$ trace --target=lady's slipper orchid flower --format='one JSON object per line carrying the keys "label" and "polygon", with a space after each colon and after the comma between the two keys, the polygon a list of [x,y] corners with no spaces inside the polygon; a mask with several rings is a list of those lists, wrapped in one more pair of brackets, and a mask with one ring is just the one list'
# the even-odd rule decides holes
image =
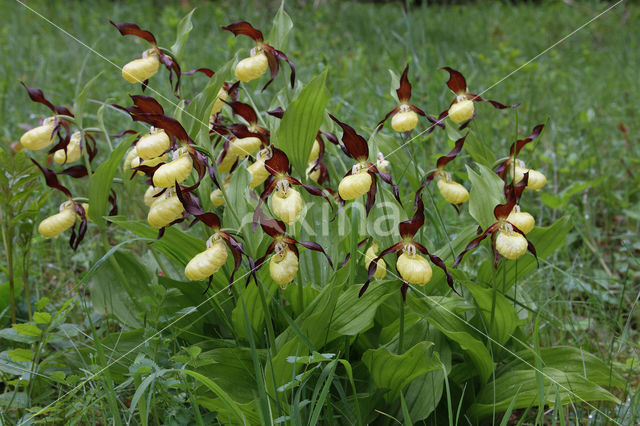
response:
{"label": "lady's slipper orchid flower", "polygon": [[376,175],[380,176],[382,180],[392,186],[393,193],[396,200],[401,204],[398,187],[394,185],[391,176],[378,170],[376,166],[369,161],[369,151],[367,142],[362,136],[358,135],[352,127],[340,121],[332,115],[330,115],[331,119],[339,125],[343,129],[342,144],[342,149],[346,154],[357,162],[352,168],[344,177],[340,183],[338,189],[339,194],[342,200],[351,200],[367,194],[366,209],[367,216],[373,205],[377,189]]}
{"label": "lady's slipper orchid flower", "polygon": [[[87,229],[87,213],[84,205],[73,200],[72,194],[65,186],[61,184],[56,173],[52,170],[41,166],[37,161],[30,159],[44,175],[48,187],[61,191],[69,200],[62,204],[58,213],[43,220],[38,227],[39,232],[47,238],[56,236],[70,228],[72,229],[69,242],[71,248],[75,251],[83,239]],[[77,218],[81,222],[76,233],[75,225]],[[115,197],[112,202],[115,203]]]}
{"label": "lady's slipper orchid flower", "polygon": [[176,83],[173,89],[176,94],[178,90],[182,73],[179,64],[169,51],[159,48],[155,36],[150,32],[146,30],[142,30],[137,24],[125,22],[117,24],[110,20],[109,22],[116,27],[122,36],[132,35],[141,38],[151,44],[151,48],[142,53],[142,58],[135,60],[125,65],[122,70],[123,79],[131,83],[142,83],[143,90],[147,86],[149,78],[156,74],[161,62],[170,72],[169,79],[173,87],[173,75],[176,74]]}
{"label": "lady's slipper orchid flower", "polygon": [[[418,115],[425,117],[431,122],[436,124],[437,120],[423,112],[421,109],[409,103],[411,96],[411,85],[408,79],[408,72],[409,66],[408,63],[402,74],[400,81],[400,86],[396,91],[400,105],[395,108],[391,111],[380,121],[376,127],[376,132],[380,130],[388,118],[393,115],[391,125],[393,129],[398,132],[410,132],[417,126],[418,120]],[[433,132],[434,126],[430,126],[426,134]]]}
{"label": "lady's slipper orchid flower", "polygon": [[446,155],[438,158],[436,165],[437,169],[428,175],[416,194],[417,198],[421,193],[423,188],[429,185],[432,180],[437,178],[437,185],[440,192],[444,199],[456,207],[469,199],[469,193],[464,186],[459,183],[452,180],[450,174],[443,169],[447,164],[454,160],[461,150],[465,141],[467,134],[465,136],[457,140],[453,149]]}
{"label": "lady's slipper orchid flower", "polygon": [[235,73],[238,80],[246,82],[251,81],[258,78],[270,69],[270,79],[262,90],[264,90],[273,82],[279,71],[279,61],[286,61],[291,69],[291,76],[290,80],[292,89],[295,83],[295,68],[293,64],[284,53],[265,43],[262,32],[253,27],[251,24],[245,21],[238,21],[226,26],[221,29],[232,32],[235,36],[242,35],[248,36],[256,42],[256,46],[251,51],[251,56],[240,61],[236,66]]}
{"label": "lady's slipper orchid flower", "polygon": [[[321,252],[326,258],[331,268],[333,269],[333,263],[324,250],[319,244],[309,241],[298,241],[286,235],[286,226],[282,221],[271,219],[265,216],[263,211],[258,207],[256,210],[263,231],[274,240],[268,247],[264,255],[255,262],[255,266],[252,272],[255,280],[255,273],[264,263],[269,255],[275,252],[269,262],[269,268],[272,279],[283,289],[294,279],[298,269],[298,265],[299,253],[296,245],[300,245],[311,250]],[[250,277],[247,282],[248,285]]]}
{"label": "lady's slipper orchid flower", "polygon": [[284,152],[272,146],[272,157],[264,161],[266,169],[272,177],[261,195],[253,218],[254,226],[254,231],[257,226],[257,222],[261,204],[273,193],[271,199],[271,203],[274,214],[282,220],[290,225],[294,223],[298,218],[303,208],[303,201],[299,192],[295,190],[292,186],[301,186],[311,195],[324,197],[330,203],[329,198],[325,195],[323,191],[316,187],[304,184],[289,175],[291,167],[288,158]]}
{"label": "lady's slipper orchid flower", "polygon": [[489,227],[477,237],[469,243],[465,249],[458,256],[453,265],[455,267],[460,263],[466,253],[478,247],[482,240],[484,240],[488,235],[492,235],[492,247],[494,254],[494,267],[497,267],[498,263],[502,257],[513,260],[518,258],[525,254],[528,249],[537,259],[535,248],[532,243],[528,241],[523,230],[519,228],[516,224],[510,221],[509,217],[517,203],[517,199],[526,185],[527,175],[520,185],[520,189],[511,184],[505,191],[508,195],[506,204],[497,205],[494,209],[494,215],[497,221]]}
{"label": "lady's slipper orchid flower", "polygon": [[426,255],[432,263],[439,267],[445,272],[447,279],[447,283],[452,290],[457,293],[453,285],[453,279],[442,260],[437,256],[432,254],[422,245],[414,240],[415,235],[424,224],[424,206],[421,196],[417,195],[417,200],[416,211],[411,220],[406,221],[399,223],[399,232],[403,240],[384,250],[369,263],[368,270],[369,277],[360,291],[359,296],[362,296],[367,289],[371,279],[375,276],[379,263],[384,256],[391,253],[398,253],[398,259],[396,263],[396,268],[400,276],[404,281],[401,289],[403,297],[405,299],[409,284],[424,286],[430,281],[432,274],[432,268],[428,260],[417,253],[419,252]]}
{"label": "lady's slipper orchid flower", "polygon": [[511,176],[514,184],[518,184],[523,178],[525,173],[528,173],[528,183],[527,188],[535,190],[541,189],[546,183],[546,177],[541,172],[531,169],[526,168],[525,163],[517,158],[522,148],[535,139],[539,137],[544,128],[544,124],[540,124],[535,126],[530,135],[524,139],[518,140],[511,147],[509,157],[494,170],[506,183],[508,172]]}
{"label": "lady's slipper orchid flower", "polygon": [[456,96],[449,109],[441,113],[437,121],[441,122],[447,115],[454,122],[461,125],[460,129],[465,128],[475,116],[475,110],[474,101],[483,102],[488,102],[498,109],[516,108],[519,104],[515,104],[509,106],[493,100],[485,99],[477,95],[468,92],[465,78],[461,73],[449,67],[442,68],[449,73],[449,79],[446,84]]}
{"label": "lady's slipper orchid flower", "polygon": [[175,187],[176,194],[185,210],[189,214],[195,216],[196,220],[202,222],[213,231],[213,235],[207,240],[207,250],[198,254],[189,262],[185,269],[185,275],[191,280],[202,280],[209,277],[209,287],[211,283],[211,276],[226,262],[227,256],[226,245],[234,256],[234,268],[229,279],[229,287],[230,289],[234,281],[234,276],[240,266],[242,255],[247,257],[251,270],[254,266],[253,261],[246,253],[241,243],[237,241],[229,234],[221,229],[221,222],[219,218],[216,214],[209,212],[204,212],[201,208],[197,199],[186,189],[177,184]]}

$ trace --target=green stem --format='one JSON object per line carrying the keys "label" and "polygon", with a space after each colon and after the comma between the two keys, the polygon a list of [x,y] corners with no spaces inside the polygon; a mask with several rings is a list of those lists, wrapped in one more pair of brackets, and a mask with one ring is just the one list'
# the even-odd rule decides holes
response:
{"label": "green stem", "polygon": [[6,260],[7,264],[7,270],[9,282],[10,292],[11,321],[13,325],[16,323],[15,295],[14,282],[13,259],[12,234],[11,229],[7,226],[8,220],[0,213],[0,218],[2,218],[2,234]]}
{"label": "green stem", "polygon": [[259,280],[258,287],[259,295],[261,303],[263,308],[265,319],[266,326],[270,349],[274,355],[276,350],[274,329],[271,315],[269,307],[266,300],[264,289],[264,284]]}
{"label": "green stem", "polygon": [[27,306],[28,316],[29,321],[33,320],[32,319],[32,311],[30,295],[29,282],[29,268],[28,261],[30,252],[30,248],[28,245],[23,254],[23,281],[25,296],[25,301]]}
{"label": "green stem", "polygon": [[400,300],[400,319],[399,332],[398,349],[398,353],[400,356],[403,352],[404,337],[405,319],[405,304],[404,299],[401,291]]}
{"label": "green stem", "polygon": [[351,229],[351,237],[350,260],[350,266],[349,287],[353,286],[355,281],[357,263],[356,260],[356,253],[359,235],[359,211],[357,205],[358,201],[356,199],[352,204],[350,209]]}

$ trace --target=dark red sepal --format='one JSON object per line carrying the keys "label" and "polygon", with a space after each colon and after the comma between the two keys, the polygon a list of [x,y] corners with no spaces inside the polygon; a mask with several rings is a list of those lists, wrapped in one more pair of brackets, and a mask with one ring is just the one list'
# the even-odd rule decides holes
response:
{"label": "dark red sepal", "polygon": [[64,186],[60,183],[55,172],[50,169],[42,167],[37,161],[32,158],[31,157],[31,161],[40,169],[44,176],[47,186],[52,187],[50,188],[56,189],[62,192],[70,199],[72,198],[70,191]]}
{"label": "dark red sepal", "polygon": [[462,260],[465,254],[470,251],[478,247],[481,242],[490,234],[492,234],[497,231],[498,227],[498,223],[495,223],[489,227],[481,234],[477,237],[473,239],[457,257],[453,264],[453,267],[456,267]]}
{"label": "dark red sepal", "polygon": [[412,219],[400,223],[398,228],[400,234],[402,238],[413,238],[415,235],[424,224],[425,219],[424,212],[424,205],[421,197],[418,197],[416,206],[416,210]]}
{"label": "dark red sepal", "polygon": [[216,73],[212,70],[208,68],[197,68],[184,72],[182,72],[182,75],[193,75],[197,73],[201,73],[204,74],[210,78]]}
{"label": "dark red sepal", "polygon": [[287,156],[283,151],[279,149],[274,147],[272,149],[272,153],[271,158],[265,160],[265,168],[271,175],[276,176],[281,175],[288,174],[290,169],[290,163]]}
{"label": "dark red sepal", "polygon": [[344,145],[344,152],[357,161],[366,161],[369,156],[369,152],[367,142],[362,136],[358,135],[352,127],[340,121],[335,117],[329,113],[331,119],[341,127],[343,131],[342,141]]}
{"label": "dark red sepal", "polygon": [[221,29],[232,32],[234,36],[243,35],[247,36],[254,40],[257,43],[262,43],[264,39],[261,31],[255,28],[249,23],[245,21],[237,21],[225,26]]}
{"label": "dark red sepal", "polygon": [[137,24],[125,22],[123,23],[117,24],[110,20],[109,22],[118,29],[122,36],[131,35],[139,37],[143,39],[151,44],[155,47],[157,44],[156,40],[153,34],[146,30],[142,30]]}
{"label": "dark red sepal", "polygon": [[408,79],[409,64],[407,64],[401,76],[400,81],[400,85],[396,92],[399,100],[402,103],[409,103],[411,96],[411,91],[412,87]]}
{"label": "dark red sepal", "polygon": [[449,79],[446,83],[450,90],[457,95],[467,94],[467,86],[466,81],[463,75],[459,72],[449,67],[443,67],[442,69],[446,70],[449,74]]}

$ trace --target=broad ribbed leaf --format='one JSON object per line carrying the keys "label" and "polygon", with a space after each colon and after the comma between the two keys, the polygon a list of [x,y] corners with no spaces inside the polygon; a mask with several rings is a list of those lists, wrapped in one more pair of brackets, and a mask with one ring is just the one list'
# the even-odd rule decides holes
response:
{"label": "broad ribbed leaf", "polygon": [[[463,285],[471,292],[489,330],[489,336],[500,344],[507,343],[518,324],[518,317],[511,303],[504,297],[500,291],[497,291],[495,295],[495,309],[493,309],[493,304],[494,290],[489,288],[485,288],[468,281],[464,281]],[[493,323],[490,319],[493,311]]]}
{"label": "broad ribbed leaf", "polygon": [[103,216],[105,215],[112,182],[121,162],[135,135],[131,135],[120,142],[120,143],[111,153],[108,159],[101,164],[90,177],[89,186],[89,206],[90,204],[89,215],[90,219],[101,227],[105,225],[105,220]]}
{"label": "broad ribbed leaf", "polygon": [[292,164],[299,174],[304,176],[307,165],[307,161],[317,133],[325,118],[325,108],[331,96],[325,86],[325,85],[327,71],[317,76],[303,88],[300,94],[287,108],[277,131],[276,145],[286,153]]}
{"label": "broad ribbed leaf", "polygon": [[[165,228],[165,232],[161,239],[153,242],[151,246],[159,251],[182,267],[183,267],[198,253],[205,250],[205,241],[194,237],[180,230],[175,226]],[[109,220],[141,237],[153,239],[157,237],[158,231],[142,221],[129,220],[122,216],[112,216]]]}
{"label": "broad ribbed leaf", "polygon": [[[526,370],[511,370],[506,372],[494,381],[487,384],[480,392],[476,401],[470,409],[471,415],[479,418],[503,412],[508,408],[517,394],[516,400],[513,406],[514,409],[527,408],[532,404],[536,406],[538,402],[538,393],[536,379],[536,371],[532,369]],[[545,405],[554,406],[558,400],[562,405],[573,404],[586,401],[609,401],[617,404],[621,403],[617,398],[605,389],[575,373],[569,373],[553,368],[546,367],[542,369],[543,384],[545,391]]]}
{"label": "broad ribbed leaf", "polygon": [[285,1],[283,0],[278,11],[273,20],[273,25],[267,41],[270,45],[280,50],[284,50],[286,46],[287,37],[290,31],[293,27],[293,23],[290,17],[284,9],[284,5]]}
{"label": "broad ribbed leaf", "polygon": [[[540,355],[542,363],[545,367],[558,368],[565,372],[581,375],[590,381],[603,386],[614,386],[623,388],[627,382],[624,379],[615,369],[611,369],[610,366],[594,355],[574,347],[564,346],[554,346],[556,347],[540,348]],[[535,353],[532,349],[528,351],[522,351],[517,353],[517,358],[508,364],[498,369],[497,374],[499,375],[510,370],[521,369],[525,369],[534,364]]]}
{"label": "broad ribbed leaf", "polygon": [[475,374],[479,375],[483,382],[487,380],[491,375],[493,371],[493,361],[491,355],[488,350],[482,342],[474,336],[475,332],[462,318],[455,314],[450,301],[453,298],[433,297],[424,297],[418,298],[412,297],[408,299],[410,308],[415,312],[423,315],[428,322],[434,326],[444,334],[451,340],[458,344],[467,355],[475,367]]}
{"label": "broad ribbed leaf", "polygon": [[374,283],[362,297],[358,298],[359,286],[349,287],[340,297],[336,305],[331,326],[331,331],[341,335],[346,335],[353,336],[358,334],[372,326],[375,314],[379,306],[393,293],[397,292],[397,288],[383,283],[378,284]]}
{"label": "broad ribbed leaf", "polygon": [[192,9],[188,14],[181,19],[178,25],[177,30],[177,34],[175,42],[170,49],[173,54],[177,59],[181,59],[182,51],[191,31],[192,31],[193,27],[192,23],[191,18],[193,14],[196,9]]}
{"label": "broad ribbed leaf", "polygon": [[469,205],[469,212],[482,228],[485,229],[496,221],[493,212],[495,206],[504,202],[503,190],[504,182],[492,170],[480,164],[476,164],[477,172],[472,168],[467,166],[468,175],[472,185],[470,192]]}
{"label": "broad ribbed leaf", "polygon": [[384,347],[374,350],[369,350],[364,353],[362,359],[369,371],[374,382],[378,388],[384,389],[390,392],[390,398],[395,398],[399,392],[413,380],[422,375],[440,368],[441,364],[438,354],[432,350],[433,342],[423,341],[410,349],[402,355],[397,355],[390,352]]}

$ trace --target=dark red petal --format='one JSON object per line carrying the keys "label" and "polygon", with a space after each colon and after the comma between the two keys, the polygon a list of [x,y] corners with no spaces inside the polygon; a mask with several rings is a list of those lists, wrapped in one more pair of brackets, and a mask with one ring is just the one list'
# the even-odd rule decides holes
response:
{"label": "dark red petal", "polygon": [[338,139],[335,134],[334,134],[330,132],[319,131],[319,134],[323,136],[329,141],[335,145],[339,145],[339,143]]}
{"label": "dark red petal", "polygon": [[456,267],[462,260],[465,254],[470,251],[478,247],[482,240],[483,240],[490,234],[494,233],[497,229],[497,222],[489,227],[479,236],[472,240],[458,256],[453,264],[453,267]]}
{"label": "dark red petal", "polygon": [[372,261],[369,265],[368,270],[368,278],[367,280],[361,289],[359,293],[359,298],[365,293],[368,288],[369,284],[375,273],[377,269],[377,264],[380,259],[387,254],[394,252],[399,252],[402,248],[404,243],[400,242],[384,250],[374,259]]}
{"label": "dark red petal", "polygon": [[184,72],[182,72],[182,75],[192,75],[196,73],[201,73],[206,75],[210,78],[216,73],[212,70],[208,68],[197,68]]}
{"label": "dark red petal", "polygon": [[153,34],[149,31],[143,30],[137,25],[133,23],[124,22],[124,23],[117,24],[110,20],[109,22],[118,29],[122,36],[133,35],[141,38],[153,45],[156,46],[157,44],[156,40]]}
{"label": "dark red petal", "polygon": [[266,259],[275,249],[276,241],[273,241],[268,247],[265,253],[262,257],[255,261],[255,263],[250,271],[251,273],[246,282],[246,286],[248,286],[252,275],[257,286],[257,278],[256,273],[261,267],[264,263]]}
{"label": "dark red petal", "polygon": [[[295,68],[293,63],[283,52],[276,49],[269,45],[265,45],[265,51],[272,53],[278,61],[282,60],[287,62],[291,70],[290,80],[291,88],[294,88],[295,84]],[[273,81],[273,75],[272,78]]]}
{"label": "dark red petal", "polygon": [[366,206],[366,214],[368,217],[368,215],[374,204],[377,191],[377,181],[375,176],[373,172],[368,172],[371,177],[371,185],[368,192],[367,193],[367,198],[365,208]]}
{"label": "dark red petal", "polygon": [[384,118],[376,125],[375,133],[379,132],[379,131],[383,126],[384,124],[388,119],[389,118],[400,110],[400,106],[398,106],[386,114]]}
{"label": "dark red petal", "polygon": [[50,169],[42,167],[38,162],[33,159],[30,160],[40,169],[44,176],[47,186],[59,190],[65,194],[68,198],[72,198],[70,191],[64,186],[60,183],[55,172]]}
{"label": "dark red petal", "polygon": [[369,152],[367,142],[362,136],[358,135],[352,127],[340,121],[335,117],[329,113],[331,119],[341,127],[343,131],[342,141],[344,145],[345,153],[358,161],[366,161],[369,156]]}
{"label": "dark red petal", "polygon": [[306,248],[314,251],[321,252],[326,258],[331,268],[333,269],[333,264],[331,260],[325,251],[322,247],[322,246],[317,243],[309,241],[296,241],[296,243],[301,245]]}
{"label": "dark red petal", "polygon": [[447,269],[445,264],[442,259],[437,256],[430,253],[428,251],[425,247],[418,243],[415,242],[413,243],[420,252],[427,255],[434,264],[443,270],[447,278],[447,282],[450,288],[458,295],[460,295],[455,289],[453,285],[453,278]]}
{"label": "dark red petal", "polygon": [[391,185],[394,197],[399,204],[402,205],[402,203],[399,196],[399,190],[398,186],[393,183],[392,178],[390,174],[379,171],[376,166],[374,166],[370,164],[369,168],[375,173],[379,175],[384,182],[390,185]]}
{"label": "dark red petal", "polygon": [[279,119],[283,119],[281,118],[283,117],[285,112],[283,108],[279,107],[276,108],[270,111],[267,111],[267,115],[268,114]]}
{"label": "dark red petal", "polygon": [[[515,156],[519,155],[520,150],[527,144],[538,137],[544,129],[545,124],[539,124],[534,127],[531,134],[527,138],[520,140],[519,139],[516,143],[514,148],[513,144],[510,151],[510,156]],[[515,153],[513,152],[515,148]]]}
{"label": "dark red petal", "polygon": [[[366,237],[357,244],[357,248],[360,249],[369,241],[370,237]],[[343,261],[340,265],[339,268],[343,268],[348,262],[350,258],[351,254],[352,253],[348,253]]]}
{"label": "dark red petal", "polygon": [[519,103],[511,105],[505,105],[499,102],[493,100],[487,99],[485,99],[477,95],[469,93],[466,97],[468,99],[474,101],[484,102],[488,102],[496,108],[498,109],[502,109],[513,108],[517,107],[520,105]]}
{"label": "dark red petal", "polygon": [[460,153],[468,133],[466,135],[456,141],[453,149],[449,153],[444,156],[440,157],[437,161],[436,166],[439,170],[445,166],[450,162],[455,159],[458,154]]}
{"label": "dark red petal", "polygon": [[263,41],[263,36],[262,32],[253,27],[251,24],[245,21],[236,21],[227,26],[223,26],[222,29],[228,31],[232,32],[236,36],[241,35],[245,35],[251,38],[256,42],[259,43]]}
{"label": "dark red petal", "polygon": [[411,85],[408,79],[409,64],[407,64],[402,74],[400,81],[400,87],[396,90],[398,98],[401,103],[406,103],[410,100],[411,96]]}
{"label": "dark red petal", "polygon": [[70,176],[74,178],[81,178],[89,175],[86,167],[83,165],[75,165],[77,166],[72,166],[65,169],[59,172],[58,173],[58,174],[62,174]]}
{"label": "dark red petal", "polygon": [[54,105],[46,99],[43,93],[40,89],[30,88],[23,82],[21,83],[25,89],[26,89],[31,100],[35,102],[40,103],[46,106],[56,115],[56,109]]}
{"label": "dark red petal", "polygon": [[442,69],[446,70],[449,74],[449,79],[446,84],[456,95],[461,95],[467,93],[467,86],[466,81],[463,75],[459,72],[449,67],[443,67]]}

